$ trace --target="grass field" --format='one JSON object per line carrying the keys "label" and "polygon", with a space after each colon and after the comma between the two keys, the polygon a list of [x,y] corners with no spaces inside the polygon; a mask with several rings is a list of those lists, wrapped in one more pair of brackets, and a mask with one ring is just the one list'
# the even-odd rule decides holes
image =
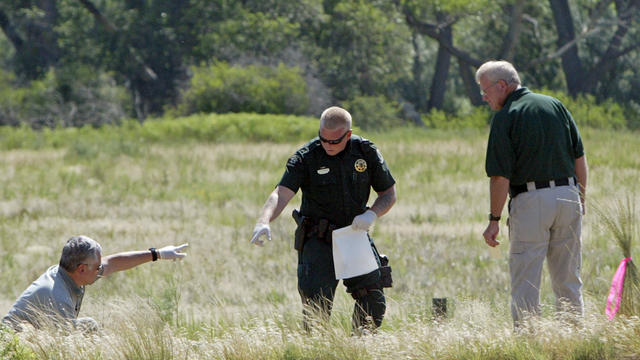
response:
{"label": "grass field", "polygon": [[[597,216],[587,208],[583,238],[583,274],[586,314],[583,326],[577,329],[553,318],[553,297],[545,269],[542,296],[544,315],[534,335],[514,335],[508,305],[509,286],[506,229],[503,224],[499,251],[491,252],[482,239],[488,208],[488,180],[484,173],[485,130],[441,131],[402,129],[385,134],[364,133],[379,146],[397,181],[398,202],[392,210],[376,222],[372,234],[380,251],[390,256],[395,286],[387,291],[388,309],[384,324],[375,336],[351,337],[350,319],[353,302],[340,284],[331,323],[308,336],[301,328],[301,305],[296,288],[296,254],[292,247],[294,222],[288,215],[299,203],[299,193],[281,218],[272,223],[273,241],[260,248],[248,244],[253,226],[267,195],[279,181],[287,158],[304,142],[186,142],[181,143],[143,142],[112,136],[39,149],[19,148],[0,152],[1,195],[0,200],[0,314],[5,315],[18,295],[50,265],[57,263],[63,243],[72,235],[85,234],[101,242],[105,254],[189,242],[188,257],[182,262],[158,261],[101,280],[88,288],[80,315],[94,317],[102,326],[101,334],[56,336],[42,331],[27,331],[16,336],[1,332],[0,358],[87,359],[448,359],[611,359],[640,357],[640,319],[629,318],[608,322],[603,314],[610,281],[622,256],[614,240],[599,225]],[[637,183],[640,176],[640,144],[637,133],[610,132],[582,129],[590,168],[588,203],[606,207],[625,196],[638,203]],[[446,296],[451,308],[445,321],[432,321],[431,299]]]}

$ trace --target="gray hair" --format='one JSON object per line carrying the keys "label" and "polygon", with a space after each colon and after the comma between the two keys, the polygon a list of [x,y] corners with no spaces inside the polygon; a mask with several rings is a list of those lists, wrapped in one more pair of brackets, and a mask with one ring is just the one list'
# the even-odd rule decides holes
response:
{"label": "gray hair", "polygon": [[352,118],[350,113],[346,110],[337,106],[333,106],[328,108],[324,110],[320,118],[320,127],[325,129],[332,130],[342,128],[351,129],[352,123]]}
{"label": "gray hair", "polygon": [[476,82],[480,83],[480,78],[484,76],[491,82],[496,82],[500,80],[504,80],[508,84],[515,84],[520,85],[521,83],[519,76],[516,70],[512,64],[506,61],[488,61],[481,65],[476,72]]}
{"label": "gray hair", "polygon": [[68,271],[72,271],[76,269],[78,265],[89,259],[97,259],[99,254],[101,255],[102,250],[100,245],[95,240],[83,235],[78,236],[74,236],[67,240],[67,241],[63,248],[59,264],[59,266]]}

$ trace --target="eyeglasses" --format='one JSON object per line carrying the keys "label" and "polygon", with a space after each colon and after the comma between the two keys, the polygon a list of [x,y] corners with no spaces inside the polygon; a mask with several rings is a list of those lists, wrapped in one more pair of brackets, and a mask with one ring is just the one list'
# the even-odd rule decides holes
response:
{"label": "eyeglasses", "polygon": [[480,94],[483,96],[487,95],[487,91],[494,86],[499,83],[500,80],[498,80],[491,85],[481,90]]}
{"label": "eyeglasses", "polygon": [[337,139],[331,140],[324,138],[321,135],[319,130],[318,132],[318,136],[321,142],[322,142],[334,145],[339,144],[345,137],[349,132],[351,130],[347,130],[344,134]]}
{"label": "eyeglasses", "polygon": [[[104,266],[102,263],[100,264],[96,267],[96,271],[97,271],[101,274],[103,272]],[[83,264],[86,265],[88,266],[86,267],[90,267],[90,264],[86,263],[82,263],[78,264],[78,266]]]}

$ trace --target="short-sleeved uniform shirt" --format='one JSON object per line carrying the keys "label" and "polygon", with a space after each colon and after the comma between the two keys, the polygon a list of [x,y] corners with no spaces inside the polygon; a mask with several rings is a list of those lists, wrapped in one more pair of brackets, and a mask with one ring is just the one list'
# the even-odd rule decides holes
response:
{"label": "short-sleeved uniform shirt", "polygon": [[343,152],[333,156],[328,156],[321,144],[320,140],[316,137],[293,154],[288,160],[285,171],[279,184],[290,189],[295,193],[298,189],[302,189],[302,202],[300,212],[305,216],[315,219],[326,219],[331,223],[341,227],[351,224],[354,217],[366,211],[371,187],[377,192],[385,191],[396,183],[382,156],[373,143],[353,134]]}
{"label": "short-sleeved uniform shirt", "polygon": [[504,107],[495,114],[492,120],[486,156],[486,176],[501,176],[509,179],[511,185],[519,185],[534,181],[547,181],[575,176],[575,159],[584,155],[583,144],[574,120],[569,112],[560,101],[555,98],[535,93],[523,87],[514,91],[507,97]]}
{"label": "short-sleeved uniform shirt", "polygon": [[[84,286],[77,286],[66,271],[57,265],[51,267],[28,287],[21,295],[2,321],[12,327],[16,328],[20,322],[25,321],[30,323],[35,327],[39,327],[38,317],[42,315],[50,316],[72,321],[78,317],[84,294]],[[36,311],[40,313],[36,315]]]}

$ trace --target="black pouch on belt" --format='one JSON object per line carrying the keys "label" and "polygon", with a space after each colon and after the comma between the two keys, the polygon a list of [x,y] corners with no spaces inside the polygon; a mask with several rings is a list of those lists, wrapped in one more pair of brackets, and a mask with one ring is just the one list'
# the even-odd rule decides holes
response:
{"label": "black pouch on belt", "polygon": [[392,287],[393,282],[391,273],[392,271],[391,267],[387,264],[389,264],[389,260],[387,256],[383,254],[380,254],[379,257],[380,257],[381,267],[380,266],[381,279],[380,284],[385,288]]}
{"label": "black pouch on belt", "polygon": [[321,219],[318,221],[317,228],[317,232],[318,238],[329,244],[333,243],[332,242],[332,232],[336,229],[336,225],[331,223],[326,219]]}

